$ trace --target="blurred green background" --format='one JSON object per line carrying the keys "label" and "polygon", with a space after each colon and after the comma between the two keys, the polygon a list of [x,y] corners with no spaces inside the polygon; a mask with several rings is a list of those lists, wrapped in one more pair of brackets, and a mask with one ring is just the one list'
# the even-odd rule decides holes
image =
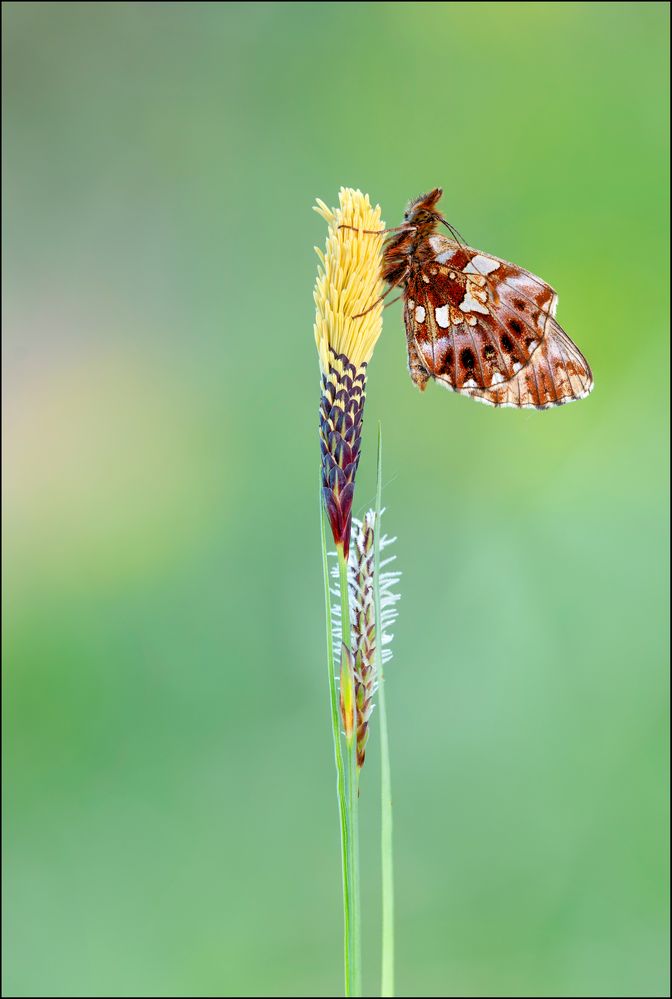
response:
{"label": "blurred green background", "polygon": [[[4,306],[5,996],[335,995],[342,988],[339,848],[327,690],[316,487],[318,374],[312,330],[316,243],[324,244],[325,225],[310,209],[316,195],[334,205],[341,183],[365,189],[396,225],[409,198],[437,184],[445,187],[444,210],[471,243],[540,273],[560,291],[559,319],[592,363],[597,386],[590,400],[549,413],[494,411],[432,387],[420,397],[407,375],[400,305],[391,306],[370,370],[364,449],[355,507],[360,513],[373,501],[376,422],[384,423],[387,529],[396,535],[403,595],[388,689],[395,801],[399,995],[667,996],[667,608],[668,4],[525,4],[118,4],[4,3]],[[366,990],[376,994],[379,957],[377,734],[374,728],[362,790]]]}

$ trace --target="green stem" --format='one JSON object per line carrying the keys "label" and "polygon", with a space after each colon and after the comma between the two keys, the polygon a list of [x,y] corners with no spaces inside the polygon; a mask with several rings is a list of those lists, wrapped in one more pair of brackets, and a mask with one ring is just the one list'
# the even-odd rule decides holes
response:
{"label": "green stem", "polygon": [[356,734],[352,741],[352,745],[349,749],[349,781],[351,832],[351,859],[353,886],[352,894],[353,904],[353,980],[354,990],[353,995],[362,996],[361,963],[361,931],[360,886],[359,835],[359,769],[357,765],[356,750]]}
{"label": "green stem", "polygon": [[321,531],[325,598],[328,675],[334,752],[337,775],[337,790],[341,835],[341,850],[344,916],[344,957],[345,993],[347,997],[353,996],[352,925],[351,875],[350,864],[351,851],[347,816],[348,806],[346,791],[345,774],[340,735],[340,724],[334,660],[329,565],[328,567],[326,532],[326,518],[320,490]]}
{"label": "green stem", "polygon": [[[359,829],[358,812],[359,786],[357,760],[356,727],[353,735],[346,743],[348,755],[349,811],[349,845],[350,849],[349,864],[351,879],[350,887],[351,903],[351,965],[353,990],[352,996],[362,996],[361,965],[360,874],[359,869]],[[348,574],[348,567],[342,544],[337,547],[339,567],[342,633],[342,642],[351,650],[351,635]]]}
{"label": "green stem", "polygon": [[394,997],[394,886],[393,863],[393,828],[389,745],[385,696],[385,681],[383,668],[380,581],[380,555],[382,492],[382,431],[379,423],[378,434],[376,512],[374,536],[374,589],[376,632],[375,654],[377,662],[377,674],[379,679],[378,698],[381,738],[381,863],[382,885],[382,941],[381,964],[381,997]]}

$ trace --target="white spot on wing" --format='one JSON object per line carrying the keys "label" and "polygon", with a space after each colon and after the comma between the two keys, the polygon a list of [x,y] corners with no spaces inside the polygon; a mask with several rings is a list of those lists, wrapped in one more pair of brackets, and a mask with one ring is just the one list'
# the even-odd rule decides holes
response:
{"label": "white spot on wing", "polygon": [[492,380],[492,385],[498,384],[504,381],[504,376],[499,371],[495,371],[493,375]]}
{"label": "white spot on wing", "polygon": [[478,312],[485,315],[489,315],[488,310],[483,304],[473,297],[471,291],[468,290],[463,301],[459,307],[462,312]]}
{"label": "white spot on wing", "polygon": [[485,275],[493,271],[498,269],[500,265],[498,261],[493,260],[480,254],[476,254],[468,264],[463,269],[463,273],[473,273]]}
{"label": "white spot on wing", "polygon": [[463,388],[467,389],[476,388],[477,388],[477,384],[474,379],[470,378],[463,383]]}
{"label": "white spot on wing", "polygon": [[437,324],[442,328],[448,328],[450,325],[449,310],[448,304],[435,308],[435,315]]}
{"label": "white spot on wing", "polygon": [[415,310],[415,314],[416,322],[420,323],[424,323],[426,313],[425,312],[425,308],[421,305],[417,305]]}

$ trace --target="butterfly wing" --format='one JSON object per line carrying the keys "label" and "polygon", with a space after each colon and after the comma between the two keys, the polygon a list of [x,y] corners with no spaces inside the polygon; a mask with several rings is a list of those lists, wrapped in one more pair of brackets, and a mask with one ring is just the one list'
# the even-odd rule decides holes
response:
{"label": "butterfly wing", "polygon": [[417,385],[422,377],[421,368],[443,386],[494,406],[547,408],[585,397],[592,388],[592,375],[584,357],[556,322],[557,295],[550,286],[531,273],[497,257],[463,246],[440,235],[431,235],[421,257],[422,262],[409,277],[406,288],[404,313],[409,351],[409,367]]}
{"label": "butterfly wing", "polygon": [[497,385],[471,391],[471,397],[491,405],[543,409],[555,407],[587,396],[593,388],[592,374],[586,360],[567,335],[554,319],[548,318],[545,335],[532,355],[528,364],[524,365],[513,378]]}
{"label": "butterfly wing", "polygon": [[422,335],[415,318],[417,306],[415,300],[409,294],[407,287],[404,296],[404,321],[406,332],[408,356],[408,369],[414,383],[422,392],[431,378],[417,346],[416,335]]}

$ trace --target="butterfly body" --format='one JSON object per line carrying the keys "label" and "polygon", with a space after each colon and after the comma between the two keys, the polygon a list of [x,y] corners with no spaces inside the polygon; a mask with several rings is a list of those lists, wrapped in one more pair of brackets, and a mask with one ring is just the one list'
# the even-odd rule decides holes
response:
{"label": "butterfly body", "polygon": [[546,282],[514,264],[464,245],[460,240],[443,235],[437,227],[445,221],[435,207],[443,192],[438,188],[410,203],[399,231],[388,237],[384,247],[383,276],[389,286],[402,286],[410,374],[415,384],[423,391],[430,378],[452,390],[491,405],[546,409],[584,397],[592,390],[592,376],[585,358],[556,322],[557,294]]}

